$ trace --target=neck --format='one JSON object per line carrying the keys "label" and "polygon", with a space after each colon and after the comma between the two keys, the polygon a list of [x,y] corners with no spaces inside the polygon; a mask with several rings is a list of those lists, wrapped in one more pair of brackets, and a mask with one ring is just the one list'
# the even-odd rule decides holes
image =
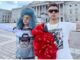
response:
{"label": "neck", "polygon": [[49,23],[51,24],[55,24],[59,22],[59,20],[57,19],[54,20],[50,19]]}
{"label": "neck", "polygon": [[24,25],[24,29],[25,28],[29,27],[29,25]]}

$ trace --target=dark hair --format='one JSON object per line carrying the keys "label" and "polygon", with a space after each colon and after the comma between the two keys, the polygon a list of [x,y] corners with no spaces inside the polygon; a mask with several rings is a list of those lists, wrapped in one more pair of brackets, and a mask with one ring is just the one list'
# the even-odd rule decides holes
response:
{"label": "dark hair", "polygon": [[58,4],[54,3],[53,4],[49,4],[48,6],[48,10],[51,6],[56,6],[59,10],[59,8]]}
{"label": "dark hair", "polygon": [[23,18],[21,18],[25,15],[27,15],[31,16],[31,18],[29,22],[29,27],[33,29],[35,26],[36,17],[33,10],[30,8],[25,8],[21,11],[21,15],[18,21],[17,22],[17,26],[19,29],[23,29],[24,24],[23,23]]}

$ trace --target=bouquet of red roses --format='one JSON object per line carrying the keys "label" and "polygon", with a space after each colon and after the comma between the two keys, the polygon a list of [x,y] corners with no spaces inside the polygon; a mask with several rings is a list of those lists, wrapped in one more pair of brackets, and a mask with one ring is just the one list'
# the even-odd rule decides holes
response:
{"label": "bouquet of red roses", "polygon": [[57,48],[55,44],[54,43],[54,36],[49,32],[44,31],[44,24],[41,24],[37,26],[32,30],[32,33],[34,37],[33,45],[34,47],[34,52],[36,56],[38,56],[39,59],[56,59]]}

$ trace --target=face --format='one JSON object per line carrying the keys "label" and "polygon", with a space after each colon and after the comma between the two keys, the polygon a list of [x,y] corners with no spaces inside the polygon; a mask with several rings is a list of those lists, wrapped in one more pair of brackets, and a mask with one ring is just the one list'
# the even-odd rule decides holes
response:
{"label": "face", "polygon": [[23,18],[23,23],[24,25],[28,25],[29,24],[30,16],[28,15],[24,15]]}
{"label": "face", "polygon": [[57,19],[59,14],[59,10],[58,7],[54,6],[52,6],[48,8],[48,17],[49,15],[50,19],[55,20]]}

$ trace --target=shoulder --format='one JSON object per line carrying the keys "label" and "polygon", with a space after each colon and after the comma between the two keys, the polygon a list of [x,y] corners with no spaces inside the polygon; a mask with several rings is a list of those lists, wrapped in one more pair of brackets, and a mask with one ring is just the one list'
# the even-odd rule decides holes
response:
{"label": "shoulder", "polygon": [[68,24],[75,24],[72,22],[61,22],[59,23]]}
{"label": "shoulder", "polygon": [[68,24],[70,22],[59,22],[59,24]]}
{"label": "shoulder", "polygon": [[64,25],[63,26],[65,25],[67,29],[67,26],[69,30],[74,31],[76,30],[76,23],[70,22],[63,22]]}
{"label": "shoulder", "polygon": [[61,25],[71,26],[76,24],[77,23],[67,22],[60,22]]}

